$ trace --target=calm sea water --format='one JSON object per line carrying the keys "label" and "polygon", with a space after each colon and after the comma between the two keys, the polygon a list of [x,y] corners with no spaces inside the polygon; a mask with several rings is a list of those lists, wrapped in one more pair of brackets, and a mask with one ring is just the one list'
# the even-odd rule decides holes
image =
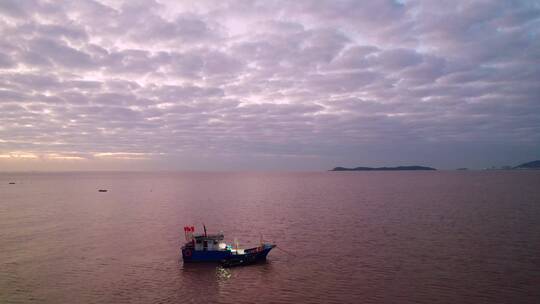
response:
{"label": "calm sea water", "polygon": [[[471,171],[467,172],[332,172],[310,173],[53,173],[0,174],[0,303],[294,303],[540,303],[540,172]],[[224,269],[215,265],[183,265],[179,251],[183,238],[183,225],[194,224],[200,232],[203,222],[211,232],[222,230],[229,242],[236,236],[244,246],[258,244],[261,233],[265,240],[277,243],[278,247],[271,252],[267,263],[252,266]],[[110,191],[102,194],[96,190],[105,188]]]}

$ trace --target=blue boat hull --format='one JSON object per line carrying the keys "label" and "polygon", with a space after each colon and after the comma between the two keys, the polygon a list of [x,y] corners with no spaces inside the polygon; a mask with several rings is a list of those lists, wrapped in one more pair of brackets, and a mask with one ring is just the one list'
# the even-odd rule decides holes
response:
{"label": "blue boat hull", "polygon": [[255,248],[245,250],[245,254],[236,254],[230,251],[222,250],[224,251],[199,251],[193,250],[189,248],[182,248],[182,255],[184,262],[190,263],[191,262],[217,262],[231,264],[246,263],[244,264],[251,263],[266,260],[266,258],[271,249],[275,247],[274,245],[266,245],[258,250]]}
{"label": "blue boat hull", "polygon": [[258,252],[255,252],[242,255],[233,255],[226,260],[222,261],[222,265],[226,267],[231,267],[236,266],[247,265],[265,261],[268,254],[273,247],[270,247]]}
{"label": "blue boat hull", "polygon": [[182,255],[184,262],[219,262],[227,258],[232,254],[228,251],[198,251],[182,248]]}

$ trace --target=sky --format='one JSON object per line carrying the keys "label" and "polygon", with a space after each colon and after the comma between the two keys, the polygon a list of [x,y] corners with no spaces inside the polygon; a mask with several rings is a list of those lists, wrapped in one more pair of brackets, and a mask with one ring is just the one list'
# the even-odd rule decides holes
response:
{"label": "sky", "polygon": [[478,168],[511,165],[540,158],[540,1],[386,1],[326,1],[320,0],[270,1],[66,1],[0,0],[0,171],[38,170],[326,170],[338,166],[426,165],[446,169],[462,167]]}

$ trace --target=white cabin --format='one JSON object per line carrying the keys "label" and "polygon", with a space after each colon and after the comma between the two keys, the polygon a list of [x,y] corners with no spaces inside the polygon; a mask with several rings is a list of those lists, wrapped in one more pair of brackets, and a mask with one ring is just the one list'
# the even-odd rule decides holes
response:
{"label": "white cabin", "polygon": [[194,251],[221,251],[226,250],[227,245],[224,241],[224,236],[221,232],[220,234],[206,235],[197,235],[193,237],[194,241]]}

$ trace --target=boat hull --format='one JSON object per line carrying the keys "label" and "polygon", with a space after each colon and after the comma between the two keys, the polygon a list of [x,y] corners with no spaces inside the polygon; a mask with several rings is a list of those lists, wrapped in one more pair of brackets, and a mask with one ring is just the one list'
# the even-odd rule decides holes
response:
{"label": "boat hull", "polygon": [[222,265],[226,267],[231,267],[236,266],[247,265],[265,261],[268,254],[273,247],[269,247],[257,252],[253,252],[241,255],[232,255],[227,259],[221,261]]}
{"label": "boat hull", "polygon": [[189,249],[183,248],[182,251],[182,255],[184,262],[219,262],[224,259],[228,258],[232,254],[227,251],[197,251]]}
{"label": "boat hull", "polygon": [[247,264],[265,260],[268,254],[275,245],[265,244],[264,246],[245,250],[243,254],[237,254],[233,252],[225,250],[221,251],[197,251],[190,248],[182,247],[182,253],[183,261],[187,263],[200,262],[217,262],[232,266],[236,264]]}

